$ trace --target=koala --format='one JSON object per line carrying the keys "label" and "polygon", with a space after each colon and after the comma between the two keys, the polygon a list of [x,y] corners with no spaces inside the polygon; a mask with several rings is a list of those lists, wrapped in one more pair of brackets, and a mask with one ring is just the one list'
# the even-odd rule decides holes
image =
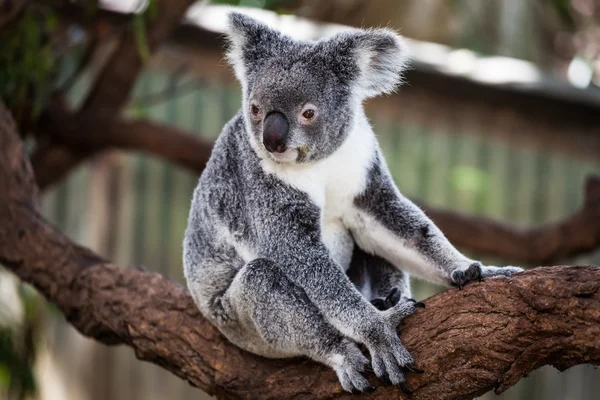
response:
{"label": "koala", "polygon": [[[344,390],[358,392],[373,390],[362,373],[373,371],[382,381],[402,386],[408,372],[420,372],[397,334],[397,325],[424,305],[410,298],[409,274],[438,284],[460,286],[477,279],[517,274],[522,268],[484,266],[457,251],[424,212],[400,193],[391,176],[361,104],[365,99],[395,90],[407,61],[405,42],[390,29],[350,30],[319,41],[298,41],[238,12],[228,16],[229,27],[227,56],[242,87],[242,108],[222,130],[194,192],[183,247],[184,270],[190,293],[203,315],[237,346],[255,354],[273,358],[307,356],[334,369]],[[368,350],[370,361],[365,357],[359,345]]]}

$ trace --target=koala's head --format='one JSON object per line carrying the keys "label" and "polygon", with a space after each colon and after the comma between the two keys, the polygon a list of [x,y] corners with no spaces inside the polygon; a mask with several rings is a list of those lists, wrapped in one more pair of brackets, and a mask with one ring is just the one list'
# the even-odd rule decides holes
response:
{"label": "koala's head", "polygon": [[388,29],[362,30],[350,30],[321,41],[297,41],[241,13],[230,13],[229,18],[229,42],[228,58],[243,88],[243,99],[242,104],[245,124],[252,137],[253,146],[262,158],[267,157],[278,163],[301,163],[319,160],[333,153],[344,141],[352,129],[364,99],[384,93],[392,92],[401,80],[401,73],[406,64],[405,48],[401,37]]}

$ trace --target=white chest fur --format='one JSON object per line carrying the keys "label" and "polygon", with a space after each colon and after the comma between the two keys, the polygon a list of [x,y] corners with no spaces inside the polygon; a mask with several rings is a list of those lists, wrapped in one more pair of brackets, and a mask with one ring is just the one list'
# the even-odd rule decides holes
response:
{"label": "white chest fur", "polygon": [[344,218],[352,214],[354,198],[363,191],[366,185],[368,171],[373,161],[376,147],[375,137],[366,117],[362,117],[342,145],[330,156],[317,162],[309,164],[276,164],[267,160],[263,160],[262,165],[265,172],[274,174],[283,181],[307,194],[321,210],[321,230],[324,242],[333,257],[343,269],[348,269],[354,245],[352,237],[343,222]]}

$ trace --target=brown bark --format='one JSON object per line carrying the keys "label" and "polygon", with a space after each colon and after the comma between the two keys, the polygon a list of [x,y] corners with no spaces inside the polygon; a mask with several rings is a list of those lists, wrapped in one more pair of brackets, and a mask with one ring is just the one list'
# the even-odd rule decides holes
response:
{"label": "brown bark", "polygon": [[8,1],[0,0],[0,30],[5,29],[8,25],[16,20],[31,1],[29,0],[18,0]]}
{"label": "brown bark", "polygon": [[[209,393],[228,399],[267,399],[298,398],[311,399],[358,398],[342,392],[334,373],[325,367],[306,360],[269,360],[246,353],[232,345],[200,315],[191,298],[184,290],[157,274],[115,266],[89,250],[72,242],[45,221],[39,214],[35,200],[37,192],[32,170],[9,115],[0,102],[0,257],[0,261],[24,281],[32,284],[50,301],[56,304],[71,323],[85,335],[107,344],[125,344],[133,348],[138,358],[156,363]],[[411,399],[454,399],[471,398],[490,390],[503,391],[535,368],[548,364],[562,370],[581,363],[600,364],[600,267],[541,267],[509,279],[490,280],[469,285],[462,291],[454,289],[426,300],[427,308],[407,320],[400,337],[416,358],[419,367],[426,371],[423,375],[409,377],[407,387],[415,392]],[[403,397],[394,386],[382,386],[375,377],[369,376],[377,390],[360,398],[386,399]]]}
{"label": "brown bark", "polygon": [[164,160],[198,173],[203,170],[210,156],[213,142],[202,139],[190,132],[153,121],[139,120],[125,120],[94,113],[80,113],[76,114],[66,113],[59,110],[49,110],[40,117],[36,131],[38,136],[51,138],[52,142],[63,145],[81,153],[96,153],[109,149],[120,149],[147,152]]}

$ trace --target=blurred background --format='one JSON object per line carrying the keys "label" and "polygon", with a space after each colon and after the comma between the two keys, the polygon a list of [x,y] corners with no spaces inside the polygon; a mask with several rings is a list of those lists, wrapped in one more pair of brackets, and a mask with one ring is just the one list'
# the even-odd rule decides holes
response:
{"label": "blurred background", "polygon": [[[87,50],[95,39],[78,18],[66,17],[61,1],[25,2],[19,22],[0,32],[0,94],[11,108],[21,127],[50,101],[57,87],[63,90],[74,110],[81,104],[121,29],[139,33],[139,50],[147,62],[124,113],[131,119],[145,118],[185,129],[212,140],[240,106],[240,89],[223,58],[223,35],[227,5],[237,7],[301,39],[317,39],[349,26],[366,27],[390,26],[409,38],[413,65],[397,95],[370,100],[366,107],[397,184],[406,196],[426,204],[471,215],[484,216],[526,227],[556,221],[578,210],[582,206],[585,178],[600,171],[600,3],[596,0],[331,0],[255,0],[199,2],[188,10],[185,23],[150,57],[144,38],[144,24],[153,19],[153,1],[109,0],[86,4],[85,19],[101,11],[115,20],[121,15],[135,13],[133,20],[100,26],[97,33],[102,39],[91,56]],[[101,154],[43,193],[43,213],[72,238],[120,264],[148,268],[183,284],[181,246],[192,192],[198,175],[145,154],[112,151]],[[209,397],[159,367],[138,361],[130,348],[109,348],[82,337],[66,323],[59,312],[7,272],[0,271],[0,399],[195,399]],[[600,372],[590,366],[577,366],[561,374],[548,366],[537,371],[500,396],[488,392],[483,399],[596,399],[600,390]],[[429,284],[413,282],[415,298],[422,299],[443,289]],[[600,264],[599,251],[562,263]],[[489,264],[515,264],[510,260],[469,253]],[[25,97],[34,107],[21,107]],[[16,2],[0,1],[0,9]]]}

